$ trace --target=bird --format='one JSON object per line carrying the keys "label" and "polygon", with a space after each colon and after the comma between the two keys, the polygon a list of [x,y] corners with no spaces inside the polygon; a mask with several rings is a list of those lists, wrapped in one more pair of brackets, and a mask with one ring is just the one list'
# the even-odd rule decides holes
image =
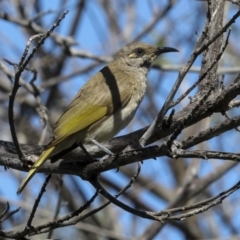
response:
{"label": "bird", "polygon": [[115,54],[114,58],[108,65],[104,67],[89,80],[79,91],[66,110],[57,121],[54,128],[52,139],[40,156],[30,169],[27,175],[18,188],[17,194],[20,194],[26,185],[45,162],[49,159],[53,162],[57,160],[68,152],[79,146],[87,153],[86,149],[84,148],[83,144],[88,143],[93,143],[109,154],[112,153],[99,143],[109,140],[115,136],[118,132],[128,125],[134,116],[145,94],[147,85],[147,75],[152,64],[160,54],[171,52],[178,52],[177,49],[170,47],[159,47],[141,42],[135,42],[125,46]]}

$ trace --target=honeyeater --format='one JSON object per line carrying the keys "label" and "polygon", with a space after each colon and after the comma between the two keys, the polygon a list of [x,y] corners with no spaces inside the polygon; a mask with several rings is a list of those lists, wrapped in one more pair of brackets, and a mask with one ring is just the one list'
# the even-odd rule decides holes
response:
{"label": "honeyeater", "polygon": [[149,72],[151,65],[156,59],[161,54],[169,52],[175,52],[179,51],[170,47],[158,47],[140,42],[135,42],[124,47],[118,51],[111,62],[92,77],[79,91],[66,110],[58,120],[55,125],[52,139],[38,159],[31,168],[26,177],[21,184],[17,192],[19,195],[29,181],[44,163],[49,159],[56,160],[61,156],[76,147],[88,142],[92,142],[101,147],[100,142],[109,140],[128,124],[132,119],[146,92],[147,78],[147,73]]}

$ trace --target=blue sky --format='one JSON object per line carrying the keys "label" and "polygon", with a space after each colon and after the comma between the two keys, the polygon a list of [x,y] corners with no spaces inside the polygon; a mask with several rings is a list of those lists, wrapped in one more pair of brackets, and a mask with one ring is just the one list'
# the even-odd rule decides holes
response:
{"label": "blue sky", "polygon": [[[168,64],[184,64],[193,49],[188,46],[187,42],[178,42],[176,36],[180,34],[192,36],[192,41],[196,41],[197,37],[191,25],[191,21],[195,23],[194,14],[189,14],[193,8],[197,8],[198,4],[203,4],[202,2],[186,0],[180,0],[170,13],[172,23],[161,21],[155,26],[154,31],[140,40],[154,45],[158,36],[171,31],[171,24],[174,25],[174,33],[167,35],[165,40],[168,46],[175,47],[181,51],[178,54],[172,53],[164,55],[164,61]],[[78,44],[74,47],[91,52],[97,55],[104,55],[109,56],[116,52],[122,46],[120,41],[116,46],[108,46],[108,27],[102,11],[99,7],[97,1],[90,0],[87,5],[87,9],[83,15],[82,21],[75,37],[74,38]],[[27,40],[21,32],[19,26],[8,23],[0,19],[0,28],[2,33],[0,39],[0,59],[5,58],[14,62],[18,62],[26,44]],[[167,164],[168,158],[155,161],[151,160],[144,162],[141,173],[164,185],[171,187],[175,185]],[[154,100],[159,111],[179,72],[168,72],[164,73],[164,80],[161,84],[161,95],[158,88],[158,80],[159,72],[152,69],[149,75],[150,86],[157,86],[154,95]],[[73,97],[81,86],[93,75],[98,71],[98,67],[88,74],[75,77],[61,84],[61,88],[65,95],[66,102],[70,103]],[[12,170],[5,171],[1,170],[3,185],[9,187],[1,189],[4,196],[14,200],[19,200],[19,198],[15,193],[19,183],[12,179],[12,173],[23,176],[23,174]],[[151,18],[151,13],[148,1],[139,1],[137,5],[138,11],[138,17],[143,24],[135,28],[133,35],[137,34],[142,28]],[[53,13],[43,17],[46,27],[50,28],[60,11],[56,1],[43,0],[42,3],[45,10],[53,10]],[[69,12],[56,31],[63,35],[67,35],[69,29],[69,25],[74,14],[76,1],[68,0],[68,9],[62,9],[62,11],[69,10]],[[166,203],[155,198],[152,194],[142,192],[141,197],[145,199],[151,205],[157,205],[160,209],[166,207]],[[199,176],[203,176],[211,172],[214,168],[216,162],[210,161],[200,160],[201,166]],[[120,173],[115,174],[115,170],[103,174],[124,186],[129,180]],[[224,182],[224,187],[228,188],[236,182],[238,178],[238,171],[232,170],[224,176],[229,180]],[[91,60],[83,59],[76,59],[72,60],[73,65],[64,70],[62,74],[68,74],[77,63],[82,67],[88,64]],[[198,74],[192,73],[186,76],[186,79],[182,86],[182,90],[191,85],[198,78]],[[141,106],[134,118],[141,119],[141,123],[149,125],[154,118],[142,115]],[[119,135],[141,128],[142,124],[133,121],[128,128],[123,130]],[[45,48],[49,48],[52,54],[58,54],[61,49],[52,49],[52,43],[49,38],[44,45]],[[182,235],[175,229],[172,233],[172,238],[177,240],[184,239]],[[237,151],[239,147],[226,145],[220,147],[226,151]],[[211,139],[209,146],[213,149],[219,149],[218,141]],[[36,176],[30,184],[34,186],[44,179],[40,176]],[[161,237],[170,231],[171,226],[167,226],[161,233]],[[120,26],[126,25],[127,21],[123,16],[119,20]],[[204,16],[199,21],[199,29],[195,30],[200,32],[204,22]],[[131,216],[123,215],[122,217],[126,224],[131,220]],[[4,135],[0,133],[0,139],[10,140],[10,135]],[[40,128],[42,127],[37,117],[32,121]],[[200,66],[201,62],[201,56],[193,65]],[[143,100],[142,107],[148,105],[148,99]],[[231,138],[233,131],[226,133],[226,138]],[[80,186],[85,187],[85,182],[78,182]],[[210,189],[217,194],[216,186]],[[213,123],[219,119],[218,115],[215,120],[213,115]],[[188,103],[189,99],[185,98],[184,104]],[[223,230],[223,235],[227,236],[226,230]],[[40,77],[36,83],[41,84]],[[150,223],[146,220],[142,220],[143,223]],[[163,5],[168,1],[160,1]],[[154,7],[158,1],[156,0],[153,3]],[[89,198],[93,192],[89,191]],[[11,12],[10,8],[5,10]],[[184,18],[183,22],[178,20]],[[106,41],[106,45],[101,43]],[[67,184],[68,179],[65,176]],[[44,99],[44,93],[42,97]]]}

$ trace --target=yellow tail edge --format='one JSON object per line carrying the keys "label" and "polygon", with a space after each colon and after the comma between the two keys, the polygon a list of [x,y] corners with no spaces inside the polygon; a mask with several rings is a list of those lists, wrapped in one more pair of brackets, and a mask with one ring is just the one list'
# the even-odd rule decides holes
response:
{"label": "yellow tail edge", "polygon": [[39,158],[32,167],[29,171],[27,175],[20,185],[17,191],[18,196],[23,190],[27,184],[36,173],[42,165],[46,162],[48,158],[55,148],[56,147],[52,147],[43,152]]}

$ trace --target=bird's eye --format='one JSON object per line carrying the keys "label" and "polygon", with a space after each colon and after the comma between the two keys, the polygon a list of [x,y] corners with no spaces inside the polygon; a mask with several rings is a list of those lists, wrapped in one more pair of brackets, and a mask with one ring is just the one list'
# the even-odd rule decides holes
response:
{"label": "bird's eye", "polygon": [[136,52],[138,56],[142,56],[144,52],[145,51],[141,48],[137,48],[136,51]]}

